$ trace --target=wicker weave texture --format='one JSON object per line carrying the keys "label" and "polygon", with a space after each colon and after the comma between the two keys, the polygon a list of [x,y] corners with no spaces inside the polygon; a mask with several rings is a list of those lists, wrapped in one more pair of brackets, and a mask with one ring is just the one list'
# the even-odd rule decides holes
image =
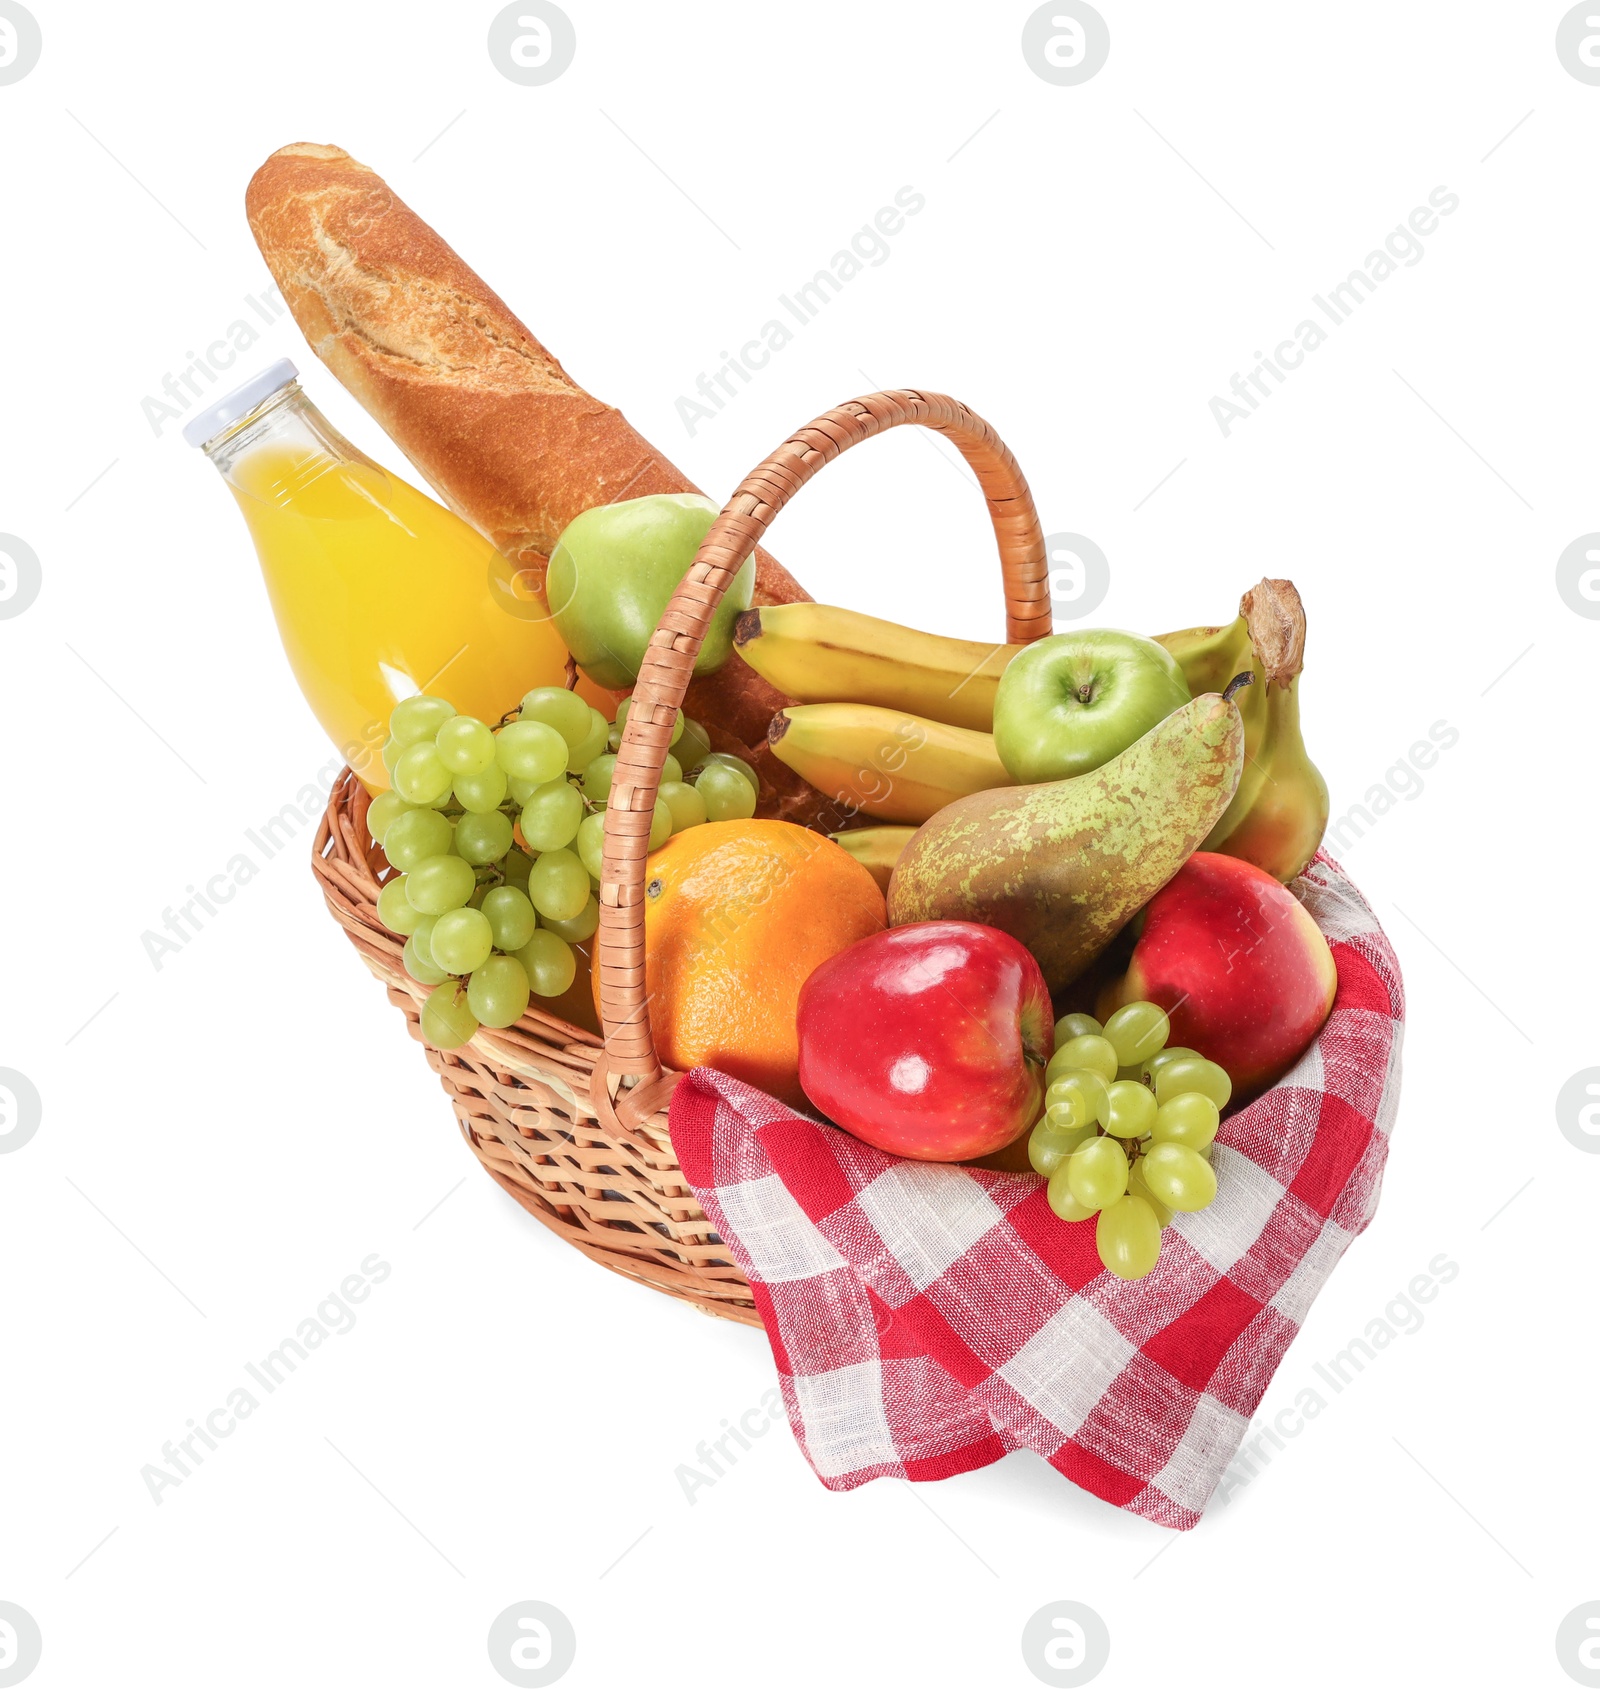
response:
{"label": "wicker weave texture", "polygon": [[717,1315],[759,1326],[747,1285],[680,1176],[662,1112],[629,1129],[600,1128],[588,1100],[601,1046],[595,1035],[532,1007],[515,1028],[481,1031],[466,1047],[446,1053],[423,1043],[419,1014],[428,989],[409,978],[401,963],[402,941],[383,927],[376,913],[376,898],[390,867],[366,831],[367,792],[348,769],[335,785],[315,842],[313,866],[330,911],[401,1012],[451,1100],[464,1139],[492,1177],[536,1218],[599,1264]]}

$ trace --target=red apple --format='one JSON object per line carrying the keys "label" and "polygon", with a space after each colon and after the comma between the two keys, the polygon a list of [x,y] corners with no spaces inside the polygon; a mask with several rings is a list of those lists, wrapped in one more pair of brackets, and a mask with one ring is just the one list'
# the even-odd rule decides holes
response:
{"label": "red apple", "polygon": [[1156,1002],[1168,1011],[1172,1028],[1169,1045],[1189,1046],[1223,1067],[1233,1080],[1235,1101],[1259,1093],[1283,1075],[1310,1044],[1330,1012],[1337,984],[1335,965],[1326,940],[1299,901],[1274,877],[1240,858],[1198,851],[1144,909],[1141,930],[1127,973],[1101,997],[1103,1010],[1140,999]]}
{"label": "red apple", "polygon": [[1054,1043],[1051,1001],[1041,969],[1021,943],[994,928],[968,922],[930,921],[885,931],[858,941],[817,967],[803,985],[798,1003],[799,1082],[814,1105],[836,1123],[878,1149],[917,1160],[953,1162],[988,1154],[1008,1144],[1031,1126],[1040,1113],[1042,1073]]}

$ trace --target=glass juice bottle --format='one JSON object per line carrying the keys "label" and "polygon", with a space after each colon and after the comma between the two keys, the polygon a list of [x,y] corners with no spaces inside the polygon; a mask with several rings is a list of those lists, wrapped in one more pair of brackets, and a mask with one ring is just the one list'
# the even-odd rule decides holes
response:
{"label": "glass juice bottle", "polygon": [[[284,359],[191,421],[183,433],[222,473],[251,531],[279,632],[297,682],[321,725],[371,792],[389,785],[381,754],[390,711],[399,699],[421,692],[447,698],[458,709],[495,725],[534,686],[567,684],[567,652],[542,603],[520,588],[517,568],[471,526],[413,486],[368,458],[337,432],[300,389],[293,364]],[[612,697],[580,677],[578,692],[610,715]]]}

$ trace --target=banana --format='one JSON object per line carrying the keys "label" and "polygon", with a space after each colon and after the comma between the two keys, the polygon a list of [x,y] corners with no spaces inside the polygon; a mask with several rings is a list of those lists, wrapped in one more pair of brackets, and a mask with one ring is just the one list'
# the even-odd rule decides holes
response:
{"label": "banana", "polygon": [[894,866],[917,830],[909,826],[883,826],[836,833],[830,836],[871,873],[881,889],[886,891]]}
{"label": "banana", "polygon": [[929,634],[844,609],[806,601],[746,610],[735,623],[734,644],[742,659],[782,693],[804,704],[845,701],[910,712],[937,722],[986,733],[992,728],[994,697],[1001,672],[1023,646],[966,641]]}
{"label": "banana", "polygon": [[995,752],[992,736],[895,710],[853,703],[819,703],[787,707],[773,717],[768,736],[773,753],[823,794],[852,809],[887,822],[918,825],[957,798],[979,791],[1013,784]]}
{"label": "banana", "polygon": [[1158,637],[1182,667],[1191,691],[1213,689],[1228,673],[1252,666],[1262,684],[1248,688],[1238,700],[1245,727],[1245,764],[1239,787],[1226,812],[1200,847],[1249,860],[1287,884],[1306,866],[1320,844],[1330,811],[1326,783],[1306,752],[1300,729],[1298,681],[1302,669],[1306,624],[1302,603],[1291,581],[1264,579],[1241,599],[1241,617],[1227,627],[1190,629]]}
{"label": "banana", "polygon": [[[1154,637],[1179,663],[1192,696],[1223,690],[1234,675],[1250,668],[1252,664],[1252,650],[1246,618],[1241,614],[1232,624],[1220,627],[1197,627]],[[1249,714],[1242,697],[1240,703],[1248,728]],[[1259,689],[1247,689],[1246,696],[1251,698]]]}

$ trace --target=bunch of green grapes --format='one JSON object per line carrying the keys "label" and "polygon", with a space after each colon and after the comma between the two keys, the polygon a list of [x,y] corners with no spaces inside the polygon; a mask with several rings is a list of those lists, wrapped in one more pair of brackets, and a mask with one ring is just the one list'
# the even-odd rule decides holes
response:
{"label": "bunch of green grapes", "polygon": [[[515,717],[495,729],[438,698],[420,695],[399,702],[392,713],[383,758],[392,786],[369,806],[368,827],[396,872],[379,893],[377,913],[389,931],[405,938],[402,963],[413,979],[432,988],[421,1013],[424,1037],[438,1049],[458,1048],[484,1026],[506,1028],[522,1017],[532,996],[560,997],[577,974],[573,947],[596,932],[606,802],[628,704],[624,702],[614,723],[566,688],[542,687],[527,693]],[[648,846],[655,850],[673,834],[709,821],[748,818],[757,807],[758,777],[743,760],[712,751],[705,730],[679,712],[653,818]]]}
{"label": "bunch of green grapes", "polygon": [[1225,1070],[1187,1047],[1166,1047],[1171,1027],[1166,1013],[1153,1002],[1134,1002],[1117,1009],[1103,1025],[1088,1014],[1068,1014],[1056,1023],[1054,1054],[1046,1070],[1046,1110],[1028,1138],[1030,1165],[1048,1180],[1047,1199],[1062,1220],[1081,1221],[1097,1215],[1096,1242],[1102,1265],[1122,1279],[1141,1279],[1157,1265],[1163,1231],[1174,1213],[1205,1209],[1217,1194],[1210,1150],[1233,1086]]}

